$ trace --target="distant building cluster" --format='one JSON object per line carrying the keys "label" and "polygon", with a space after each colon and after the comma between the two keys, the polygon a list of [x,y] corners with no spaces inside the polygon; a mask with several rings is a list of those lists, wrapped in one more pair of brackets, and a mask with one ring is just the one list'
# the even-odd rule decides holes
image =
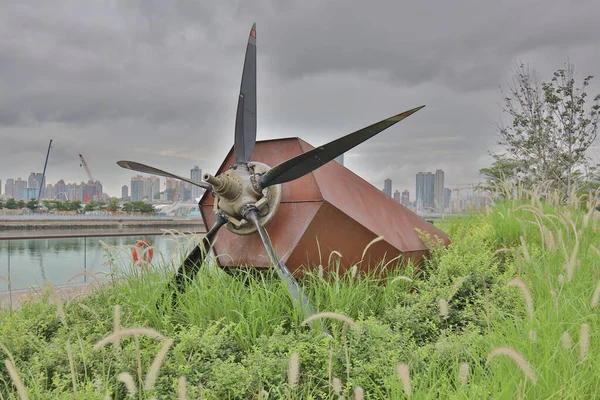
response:
{"label": "distant building cluster", "polygon": [[411,203],[409,189],[404,189],[402,193],[396,190],[392,196],[392,182],[389,178],[384,181],[384,185],[383,192],[388,196],[393,198],[394,200],[408,208],[419,210],[424,210],[442,212],[449,206],[450,196],[446,196],[449,189],[444,188],[444,174],[443,170],[439,169],[435,173],[427,172],[419,172],[416,176],[416,189],[415,200]]}
{"label": "distant building cluster", "polygon": [[54,184],[46,184],[43,181],[42,173],[32,172],[26,181],[21,178],[11,178],[7,179],[3,187],[4,191],[2,193],[2,182],[0,179],[0,195],[5,198],[13,198],[17,200],[27,200],[40,198],[43,200],[61,200],[80,201],[85,202],[102,200],[106,201],[108,196],[103,193],[103,186],[99,181],[84,183],[66,183],[62,179]]}
{"label": "distant building cluster", "polygon": [[416,176],[416,205],[417,209],[427,209],[442,212],[449,206],[449,198],[447,203],[446,199],[444,184],[444,171],[438,168],[435,173],[429,172],[419,172]]}
{"label": "distant building cluster", "polygon": [[[42,173],[32,171],[27,180],[20,178],[9,178],[3,182],[0,178],[0,197],[21,200],[37,199],[40,195],[41,186],[41,200],[79,201],[86,203],[93,201],[101,201],[108,202],[111,196],[103,192],[103,185],[98,181],[93,182],[67,183],[62,179],[54,184],[44,184]],[[188,201],[197,201],[204,193],[204,189],[176,179],[166,178],[165,187],[161,191],[161,180],[165,178],[138,175],[131,178],[130,185],[122,185],[120,198],[122,202],[133,201],[159,202]],[[190,179],[202,182],[202,171],[197,165],[190,170]]]}
{"label": "distant building cluster", "polygon": [[[181,202],[198,201],[205,191],[201,188],[186,182],[171,178],[162,178],[155,176],[146,176],[138,175],[131,178],[130,184],[130,188],[125,185],[122,188],[122,201],[168,202],[183,201]],[[202,171],[199,166],[195,166],[190,171],[190,179],[197,181],[202,181]],[[165,179],[165,188],[161,191],[161,179]],[[129,188],[131,193],[129,194]]]}
{"label": "distant building cluster", "polygon": [[[452,190],[446,187],[444,183],[444,171],[438,168],[435,173],[429,172],[420,172],[416,174],[416,180],[415,195],[413,201],[410,201],[409,193],[408,189],[404,189],[401,193],[397,190],[392,194],[392,183],[391,179],[385,179],[382,191],[388,196],[393,198],[397,202],[414,211],[419,212],[450,212],[463,211],[473,208],[481,208],[490,201],[484,196],[479,196],[475,194],[474,185],[470,184],[462,188],[456,188]],[[458,197],[460,191],[470,189],[472,193],[466,198],[462,197]],[[453,190],[457,192],[457,196],[454,200],[451,195]]]}

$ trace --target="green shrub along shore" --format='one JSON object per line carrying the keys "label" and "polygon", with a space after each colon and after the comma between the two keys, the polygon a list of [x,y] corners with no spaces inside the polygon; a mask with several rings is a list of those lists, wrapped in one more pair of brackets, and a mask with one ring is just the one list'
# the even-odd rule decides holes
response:
{"label": "green shrub along shore", "polygon": [[[597,399],[600,392],[600,356],[598,303],[600,296],[600,237],[594,202],[582,198],[568,205],[521,192],[513,199],[499,200],[483,212],[441,221],[441,226],[453,239],[449,248],[434,248],[432,256],[418,271],[411,266],[400,268],[390,261],[384,284],[372,276],[362,276],[352,269],[342,276],[335,273],[337,254],[322,254],[322,261],[332,272],[323,278],[320,267],[300,282],[319,312],[332,337],[304,324],[302,312],[293,305],[285,287],[274,273],[230,275],[207,264],[182,297],[180,306],[174,310],[166,299],[158,310],[155,306],[174,267],[166,262],[157,270],[111,268],[105,284],[84,296],[58,302],[50,285],[41,301],[26,303],[20,309],[0,311],[0,398],[5,399],[152,399],[400,399],[404,398],[509,399]],[[118,258],[109,255],[107,265],[115,264]]]}

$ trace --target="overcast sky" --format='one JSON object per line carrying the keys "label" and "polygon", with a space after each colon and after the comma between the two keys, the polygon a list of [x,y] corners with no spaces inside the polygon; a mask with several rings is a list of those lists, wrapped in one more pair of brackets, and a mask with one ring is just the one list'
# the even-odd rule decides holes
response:
{"label": "overcast sky", "polygon": [[[298,135],[315,147],[392,115],[423,104],[427,107],[345,154],[346,167],[381,189],[385,178],[393,179],[393,191],[407,188],[414,196],[416,172],[444,169],[447,187],[480,181],[478,170],[492,163],[487,150],[494,150],[494,125],[502,116],[499,86],[506,83],[517,60],[532,64],[545,80],[569,58],[580,76],[597,75],[600,64],[600,4],[597,0],[549,1],[506,0],[498,2],[473,0],[403,2],[399,1],[287,0],[274,1],[128,0],[0,0],[0,179],[27,177],[31,171],[42,172],[49,139],[54,139],[47,170],[47,182],[88,180],[77,155],[82,152],[94,176],[111,196],[120,196],[120,189],[135,173],[119,168],[115,162],[122,159],[143,162],[187,177],[194,164],[213,174],[232,145],[236,107],[246,43],[251,23],[257,23],[258,69],[258,140]],[[600,75],[594,79],[590,95],[600,92]]]}

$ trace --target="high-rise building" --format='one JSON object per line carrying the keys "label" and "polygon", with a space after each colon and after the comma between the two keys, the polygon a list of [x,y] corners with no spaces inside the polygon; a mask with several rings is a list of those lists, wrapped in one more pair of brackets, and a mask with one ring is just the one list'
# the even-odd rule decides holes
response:
{"label": "high-rise building", "polygon": [[81,182],[83,183],[79,185],[75,184],[67,184],[68,199],[71,201],[84,201],[83,190],[85,183]]}
{"label": "high-rise building", "polygon": [[434,179],[434,175],[430,172],[419,172],[416,176],[416,200],[417,208],[423,207],[432,208],[434,207],[434,188],[435,184]]}
{"label": "high-rise building", "polygon": [[86,184],[82,184],[82,195],[83,199],[82,199],[84,203],[88,203],[92,201],[98,201],[96,193],[96,189],[91,180]]}
{"label": "high-rise building", "polygon": [[401,203],[406,207],[409,207],[410,205],[409,196],[409,192],[406,188],[402,193],[401,199]]}
{"label": "high-rise building", "polygon": [[[192,180],[201,181],[202,181],[202,170],[198,167],[200,166],[194,166],[194,168],[189,172],[191,172],[191,176],[190,176]],[[194,200],[201,197],[203,193],[203,189],[202,188],[195,185],[193,185],[191,189],[191,194],[192,200]]]}
{"label": "high-rise building", "polygon": [[64,181],[64,180],[61,179],[55,184],[54,189],[54,194],[53,198],[55,198],[58,200],[62,199],[66,199],[68,196],[68,191],[67,186]]}
{"label": "high-rise building", "polygon": [[39,188],[42,179],[42,175],[41,173],[37,173],[31,172],[28,178],[28,187],[31,188]]}
{"label": "high-rise building", "polygon": [[14,198],[14,179],[7,179],[5,185],[5,196],[8,198]]}
{"label": "high-rise building", "polygon": [[392,183],[391,179],[387,178],[384,182],[384,187],[383,191],[388,197],[392,197]]}
{"label": "high-rise building", "polygon": [[145,192],[145,184],[146,182],[143,176],[139,175],[131,178],[131,201],[136,201],[143,200]]}
{"label": "high-rise building", "polygon": [[102,201],[104,196],[103,195],[103,186],[100,181],[95,181],[94,184],[96,188],[97,194],[95,195],[100,197],[96,200],[98,201]]}
{"label": "high-rise building", "polygon": [[434,182],[434,197],[435,201],[434,204],[434,208],[438,211],[443,211],[445,207],[444,194],[444,173],[442,169],[437,169],[435,173]]}
{"label": "high-rise building", "polygon": [[[40,194],[39,190],[42,184],[42,180],[43,174],[41,173],[37,173],[31,172],[28,178],[27,187],[28,190],[25,196],[27,200],[33,198],[37,198]],[[45,188],[42,188],[41,195],[42,198],[45,198]],[[33,193],[35,188],[39,192],[33,197],[31,197],[31,193]]]}
{"label": "high-rise building", "polygon": [[56,193],[55,194],[55,190],[54,185],[51,184],[47,184],[45,190],[45,194],[44,198],[51,199],[53,199]]}
{"label": "high-rise building", "polygon": [[25,190],[26,192],[28,182],[19,178],[17,178],[14,182],[13,197],[17,200],[24,199],[25,197]]}
{"label": "high-rise building", "polygon": [[444,194],[445,208],[451,207],[450,206],[451,194],[451,190],[448,188],[444,188]]}
{"label": "high-rise building", "polygon": [[125,201],[127,201],[128,197],[129,197],[128,192],[128,187],[127,185],[123,185],[122,188],[122,194],[121,198]]}
{"label": "high-rise building", "polygon": [[166,186],[165,190],[166,200],[169,201],[176,201],[175,194],[176,189],[178,186],[178,180],[171,178],[166,178]]}
{"label": "high-rise building", "polygon": [[156,176],[145,177],[145,189],[143,197],[148,199],[148,201],[152,201],[158,198],[160,191],[160,178]]}
{"label": "high-rise building", "polygon": [[393,197],[396,202],[400,203],[401,199],[401,195],[399,191],[397,189],[394,193]]}
{"label": "high-rise building", "polygon": [[28,201],[29,200],[33,199],[37,199],[39,193],[39,189],[37,188],[26,187],[24,194],[24,200]]}

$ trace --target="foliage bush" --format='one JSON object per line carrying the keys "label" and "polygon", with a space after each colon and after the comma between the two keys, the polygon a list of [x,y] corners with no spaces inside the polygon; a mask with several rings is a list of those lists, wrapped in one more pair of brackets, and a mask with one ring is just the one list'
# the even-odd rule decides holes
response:
{"label": "foliage bush", "polygon": [[[286,290],[274,274],[231,276],[208,264],[187,291],[178,309],[159,301],[168,276],[163,272],[150,270],[114,276],[98,290],[57,307],[48,291],[41,300],[24,304],[19,310],[0,310],[0,338],[6,358],[11,359],[31,398],[48,399],[74,398],[74,382],[79,399],[125,398],[129,391],[118,375],[127,372],[133,380],[137,398],[177,398],[180,377],[184,377],[188,398],[220,399],[258,398],[262,390],[271,398],[337,398],[333,378],[342,380],[342,396],[353,399],[356,387],[364,388],[367,398],[404,398],[409,391],[395,369],[402,362],[410,367],[411,397],[513,398],[517,395],[544,399],[561,392],[563,398],[591,398],[600,383],[600,364],[597,359],[599,318],[592,300],[599,280],[597,265],[600,243],[595,217],[578,207],[548,207],[534,199],[500,202],[485,213],[442,220],[442,228],[451,235],[452,245],[433,249],[431,257],[419,267],[393,268],[383,283],[372,276],[353,276],[350,271],[323,278],[315,274],[302,282],[318,310],[344,314],[357,322],[355,327],[331,318],[324,321],[332,337],[302,325],[302,314],[291,302]],[[142,335],[121,337],[118,347],[113,342],[95,349],[94,345],[115,331],[115,308],[118,304],[119,328],[150,327],[165,337],[158,339]],[[537,382],[526,379],[521,367],[505,356],[487,361],[491,349],[504,345],[518,351],[534,372]],[[18,399],[15,383],[4,364],[0,366],[0,399]],[[168,337],[172,342],[159,366],[155,387],[144,389],[149,369]],[[288,363],[293,352],[299,354],[300,370],[298,384],[288,384]],[[533,300],[533,317],[517,282],[523,281]],[[562,346],[564,332],[570,333],[572,348]],[[460,378],[461,365],[466,364],[469,376]],[[546,228],[551,231],[557,245],[551,246]],[[71,345],[73,374],[66,346]]]}

